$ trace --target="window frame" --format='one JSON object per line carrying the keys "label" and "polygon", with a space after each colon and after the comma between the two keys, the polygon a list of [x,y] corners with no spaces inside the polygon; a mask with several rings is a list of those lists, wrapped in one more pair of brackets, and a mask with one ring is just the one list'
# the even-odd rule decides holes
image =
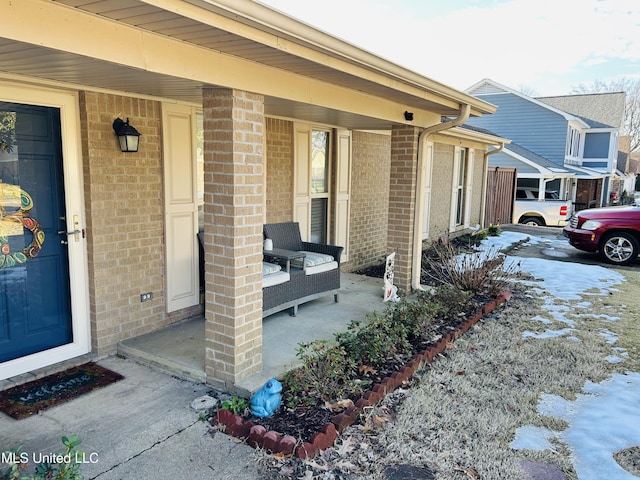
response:
{"label": "window frame", "polygon": [[[312,125],[310,131],[310,142],[309,171],[310,213],[309,211],[309,241],[317,243],[328,243],[330,231],[331,217],[331,195],[333,190],[332,181],[332,165],[334,161],[333,150],[333,130],[329,128],[318,127]],[[317,192],[314,188],[314,152],[315,148],[314,135],[317,132],[323,132],[327,134],[325,146],[324,167],[325,170],[324,175],[325,191]],[[325,207],[324,212],[324,230],[322,233],[313,231],[313,213],[314,203],[317,204],[319,200],[324,200]]]}
{"label": "window frame", "polygon": [[465,210],[465,206],[467,193],[466,189],[467,185],[468,167],[467,149],[460,148],[462,149],[456,151],[455,160],[457,164],[455,169],[457,178],[455,184],[456,196],[456,202],[454,206],[455,210],[455,226],[457,227],[464,226]]}
{"label": "window frame", "polygon": [[474,148],[454,146],[452,188],[450,212],[450,232],[452,232],[469,227],[470,217],[471,201],[473,190]]}
{"label": "window frame", "polygon": [[567,131],[567,135],[565,151],[565,163],[571,165],[582,165],[581,158],[583,150],[584,136],[582,130],[569,124],[568,123]]}

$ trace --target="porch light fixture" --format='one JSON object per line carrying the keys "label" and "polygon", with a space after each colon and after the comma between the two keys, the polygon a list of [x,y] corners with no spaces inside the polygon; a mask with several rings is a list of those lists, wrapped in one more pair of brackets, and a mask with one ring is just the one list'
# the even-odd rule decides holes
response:
{"label": "porch light fixture", "polygon": [[138,150],[140,133],[135,128],[129,124],[129,118],[124,121],[120,118],[116,118],[113,123],[113,129],[118,138],[120,148],[122,152],[137,152]]}
{"label": "porch light fixture", "polygon": [[409,121],[413,121],[414,117],[414,116],[413,112],[406,111],[405,110],[404,115],[405,120]]}

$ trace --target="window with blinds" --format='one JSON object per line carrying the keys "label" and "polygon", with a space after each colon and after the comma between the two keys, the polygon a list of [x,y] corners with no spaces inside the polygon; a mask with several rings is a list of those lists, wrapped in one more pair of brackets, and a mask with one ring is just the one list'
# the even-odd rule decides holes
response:
{"label": "window with blinds", "polygon": [[456,225],[461,225],[464,223],[465,195],[465,188],[467,181],[467,173],[466,150],[461,149],[456,160],[458,162],[457,169],[458,173],[456,189],[457,189],[456,200]]}
{"label": "window with blinds", "polygon": [[330,132],[326,130],[319,130],[313,129],[311,133],[311,206],[310,229],[310,241],[317,243],[327,243],[329,196],[330,190],[329,186],[330,156]]}

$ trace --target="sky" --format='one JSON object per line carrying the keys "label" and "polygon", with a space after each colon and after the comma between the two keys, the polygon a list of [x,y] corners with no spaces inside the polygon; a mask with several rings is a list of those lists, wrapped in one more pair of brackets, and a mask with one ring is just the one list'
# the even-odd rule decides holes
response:
{"label": "sky", "polygon": [[572,88],[598,80],[608,83],[621,77],[640,78],[640,0],[558,0],[552,1],[526,0],[324,0],[318,3],[307,0],[260,0],[260,2],[361,48],[432,79],[463,91],[485,78],[534,96],[550,96],[572,94]]}
{"label": "sky", "polygon": [[[628,372],[624,374],[617,373],[600,383],[586,382],[581,393],[573,401],[553,394],[541,394],[537,408],[538,414],[559,418],[567,422],[567,428],[559,431],[532,425],[523,425],[518,428],[510,447],[516,450],[556,450],[552,439],[558,439],[568,446],[572,453],[571,458],[578,479],[632,480],[639,478],[622,469],[613,457],[614,453],[640,444],[640,413],[640,372]],[[548,338],[565,337],[569,341],[581,341],[574,334],[579,327],[571,317],[593,314],[589,297],[595,295],[607,295],[625,280],[624,276],[609,268],[540,258],[527,258],[508,255],[506,263],[519,263],[520,269],[531,274],[536,281],[528,282],[533,291],[545,296],[545,304],[536,319],[541,323],[536,332],[523,331],[523,341],[543,341]],[[528,239],[529,244],[543,243],[540,248],[548,257],[565,257],[568,243],[565,239],[554,240],[515,232],[503,232],[497,237],[489,237],[482,243],[481,251],[492,252]],[[616,345],[617,335],[605,328],[599,332],[611,346],[611,354],[604,360],[614,363],[624,362],[629,353]],[[616,322],[620,317],[600,314],[605,322]]]}

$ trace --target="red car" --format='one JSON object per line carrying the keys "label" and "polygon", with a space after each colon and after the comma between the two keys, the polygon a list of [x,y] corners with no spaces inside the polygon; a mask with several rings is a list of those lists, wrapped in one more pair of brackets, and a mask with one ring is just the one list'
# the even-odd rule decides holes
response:
{"label": "red car", "polygon": [[568,238],[571,245],[578,249],[590,252],[598,252],[605,261],[618,265],[625,265],[633,263],[640,252],[640,206],[623,206],[621,207],[609,207],[583,210],[575,213],[572,217],[569,224],[563,228],[563,235]]}

